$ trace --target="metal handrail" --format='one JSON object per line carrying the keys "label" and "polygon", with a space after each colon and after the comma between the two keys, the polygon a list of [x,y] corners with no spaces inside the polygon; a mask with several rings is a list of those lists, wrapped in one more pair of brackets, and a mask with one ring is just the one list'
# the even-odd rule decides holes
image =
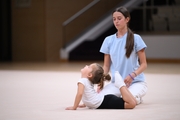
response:
{"label": "metal handrail", "polygon": [[95,0],[93,1],[86,6],[75,14],[68,19],[64,22],[63,21],[63,26],[65,26],[75,19],[82,14],[87,10],[93,6],[98,2],[101,0]]}
{"label": "metal handrail", "polygon": [[65,46],[66,38],[65,32],[66,34],[65,29],[66,25],[67,25],[82,14],[96,4],[101,0],[94,0],[86,6],[75,14],[68,19],[64,22],[63,21],[62,28],[62,38],[63,38],[62,42],[62,46]]}

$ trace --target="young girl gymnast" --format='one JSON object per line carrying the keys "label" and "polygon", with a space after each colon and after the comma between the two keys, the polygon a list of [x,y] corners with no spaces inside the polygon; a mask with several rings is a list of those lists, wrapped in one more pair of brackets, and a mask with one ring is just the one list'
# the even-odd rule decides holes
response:
{"label": "young girl gymnast", "polygon": [[[81,70],[81,77],[78,82],[78,88],[76,96],[74,101],[74,105],[70,107],[67,107],[66,110],[75,110],[79,107],[87,107],[91,109],[133,109],[136,105],[136,101],[134,97],[129,91],[126,86],[119,72],[115,72],[115,80],[114,85],[120,90],[122,97],[118,97],[112,94],[106,94],[106,96],[103,92],[97,93],[95,89],[94,88],[94,84],[99,84],[101,88],[102,87],[105,80],[109,80],[112,78],[108,75],[104,76],[104,72],[103,67],[96,63],[94,63],[88,66],[87,65],[83,68]],[[81,105],[79,105],[81,101],[82,99],[83,104]]]}

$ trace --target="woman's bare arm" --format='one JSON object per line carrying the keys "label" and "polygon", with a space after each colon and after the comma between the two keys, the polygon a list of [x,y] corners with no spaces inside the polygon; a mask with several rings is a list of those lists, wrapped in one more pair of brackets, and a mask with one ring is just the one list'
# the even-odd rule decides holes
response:
{"label": "woman's bare arm", "polygon": [[135,71],[134,71],[136,74],[137,75],[143,72],[147,67],[146,57],[145,53],[145,49],[141,49],[143,50],[138,51],[138,55],[140,64],[140,67]]}
{"label": "woman's bare arm", "polygon": [[104,66],[103,64],[104,73],[107,74],[109,73],[111,61],[110,56],[109,54],[104,54]]}

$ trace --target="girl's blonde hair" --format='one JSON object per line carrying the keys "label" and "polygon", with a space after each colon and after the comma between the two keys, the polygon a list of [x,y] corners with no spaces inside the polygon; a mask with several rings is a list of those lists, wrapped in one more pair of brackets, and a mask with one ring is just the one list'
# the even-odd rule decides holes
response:
{"label": "girl's blonde hair", "polygon": [[97,63],[94,63],[95,67],[94,67],[92,72],[92,76],[93,77],[89,78],[93,84],[98,84],[98,85],[100,88],[101,90],[104,86],[104,81],[107,81],[105,80],[110,81],[111,80],[111,76],[109,74],[105,75],[104,72],[104,71],[101,65]]}

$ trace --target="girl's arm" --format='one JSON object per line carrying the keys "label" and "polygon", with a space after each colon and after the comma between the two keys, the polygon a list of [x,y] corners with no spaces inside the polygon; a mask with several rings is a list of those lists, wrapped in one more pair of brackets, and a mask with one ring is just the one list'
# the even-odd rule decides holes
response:
{"label": "girl's arm", "polygon": [[68,107],[67,106],[66,110],[76,110],[79,105],[80,101],[81,101],[84,90],[84,85],[80,83],[78,83],[78,88],[77,92],[74,103],[74,106]]}

